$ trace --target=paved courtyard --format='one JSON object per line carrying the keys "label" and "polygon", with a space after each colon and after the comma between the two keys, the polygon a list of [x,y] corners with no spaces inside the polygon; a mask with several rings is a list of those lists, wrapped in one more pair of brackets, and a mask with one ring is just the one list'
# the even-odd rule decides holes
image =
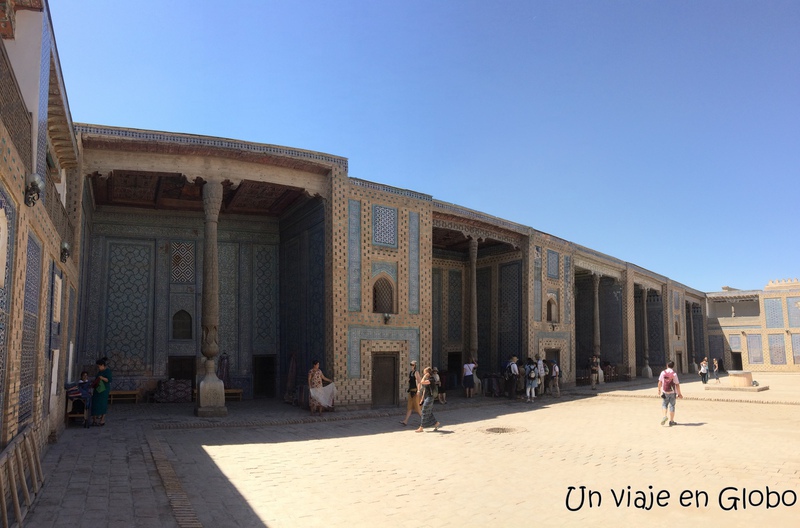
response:
{"label": "paved courtyard", "polygon": [[418,434],[398,424],[402,411],[334,412],[313,420],[294,406],[274,403],[268,410],[254,402],[231,403],[226,419],[194,419],[189,405],[117,405],[104,428],[70,427],[49,450],[44,460],[47,482],[25,523],[30,526],[194,526],[219,527],[374,526],[510,526],[688,526],[709,525],[795,527],[800,513],[800,387],[800,375],[755,376],[772,388],[762,393],[705,392],[698,380],[683,384],[686,399],[678,402],[675,427],[660,426],[660,402],[652,385],[605,384],[596,396],[587,388],[571,389],[561,398],[530,404],[483,398],[468,400],[452,397],[452,405],[434,407],[443,429]]}

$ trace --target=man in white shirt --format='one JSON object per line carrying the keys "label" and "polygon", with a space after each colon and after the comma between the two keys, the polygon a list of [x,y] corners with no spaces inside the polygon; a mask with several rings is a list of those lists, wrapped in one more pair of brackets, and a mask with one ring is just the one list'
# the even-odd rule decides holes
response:
{"label": "man in white shirt", "polygon": [[668,419],[667,415],[669,411],[669,426],[677,425],[674,419],[676,398],[682,398],[678,377],[674,370],[674,361],[668,361],[666,369],[661,372],[658,381],[658,392],[662,399],[662,407],[664,415],[661,421],[662,426],[666,423]]}

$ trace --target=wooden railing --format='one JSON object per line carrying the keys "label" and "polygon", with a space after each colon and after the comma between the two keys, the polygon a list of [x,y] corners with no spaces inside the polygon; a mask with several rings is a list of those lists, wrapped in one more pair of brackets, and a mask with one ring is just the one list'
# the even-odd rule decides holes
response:
{"label": "wooden railing", "polygon": [[5,448],[0,454],[0,518],[3,528],[11,526],[22,526],[23,521],[44,482],[44,479],[36,436],[36,430],[27,425]]}

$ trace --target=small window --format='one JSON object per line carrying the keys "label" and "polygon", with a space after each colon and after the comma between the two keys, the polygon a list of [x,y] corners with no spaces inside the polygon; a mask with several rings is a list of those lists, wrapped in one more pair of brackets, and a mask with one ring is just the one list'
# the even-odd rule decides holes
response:
{"label": "small window", "polygon": [[172,321],[172,335],[173,339],[192,339],[192,317],[186,310],[181,310],[174,314]]}
{"label": "small window", "polygon": [[373,288],[373,313],[395,313],[394,306],[394,299],[393,286],[390,280],[384,277],[381,277],[375,281]]}
{"label": "small window", "polygon": [[551,299],[547,303],[547,313],[546,317],[547,317],[546,321],[554,323],[560,322],[558,320],[558,308],[555,300]]}

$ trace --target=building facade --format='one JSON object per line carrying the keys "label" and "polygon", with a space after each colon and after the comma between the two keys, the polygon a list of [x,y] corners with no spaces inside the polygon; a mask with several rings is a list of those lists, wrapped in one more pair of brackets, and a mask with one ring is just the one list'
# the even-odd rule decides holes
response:
{"label": "building facade", "polygon": [[723,360],[728,368],[736,370],[783,372],[800,372],[800,281],[796,279],[771,280],[763,290],[744,291],[726,287],[722,292],[707,293],[709,320],[709,355]]}
{"label": "building facade", "polygon": [[[800,295],[793,284],[758,292],[703,293],[659,274],[546,233],[412,191],[349,176],[346,158],[300,149],[203,136],[72,123],[46,2],[0,2],[0,147],[0,259],[4,264],[0,295],[0,440],[5,446],[30,425],[39,431],[39,443],[64,429],[65,385],[105,355],[114,371],[114,388],[150,395],[169,379],[186,380],[197,390],[199,411],[228,412],[215,387],[242,389],[243,398],[296,400],[314,358],[338,385],[338,407],[404,406],[406,368],[411,359],[441,368],[457,383],[463,362],[475,357],[480,378],[499,373],[507,358],[540,356],[560,361],[566,386],[585,381],[590,357],[599,354],[612,379],[627,380],[656,373],[671,359],[681,372],[693,371],[703,356],[724,357],[725,366],[735,366],[738,353],[745,368],[797,371]],[[729,318],[726,306],[734,300],[743,312]]]}

